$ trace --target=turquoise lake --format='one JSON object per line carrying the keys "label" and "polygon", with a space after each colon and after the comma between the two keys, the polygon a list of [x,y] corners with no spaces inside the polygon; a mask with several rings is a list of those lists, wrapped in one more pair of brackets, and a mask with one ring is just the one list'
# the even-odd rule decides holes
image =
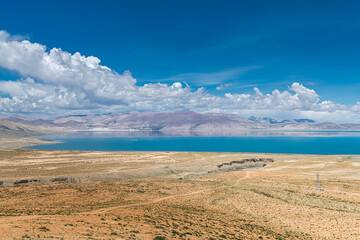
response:
{"label": "turquoise lake", "polygon": [[61,135],[45,136],[47,138],[61,142],[59,143],[28,147],[28,149],[57,150],[72,150],[95,151],[176,151],[233,152],[252,152],[275,153],[323,154],[360,154],[360,132],[342,133],[336,133],[332,132],[327,134],[312,132],[307,133],[300,133],[290,134],[276,133],[253,136],[249,135],[243,136],[218,137],[198,136],[157,136],[157,134],[144,136],[129,136],[85,133],[74,135]]}

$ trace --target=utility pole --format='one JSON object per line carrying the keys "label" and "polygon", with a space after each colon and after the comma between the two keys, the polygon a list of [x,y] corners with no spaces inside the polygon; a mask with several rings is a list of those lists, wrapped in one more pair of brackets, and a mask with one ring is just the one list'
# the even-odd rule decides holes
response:
{"label": "utility pole", "polygon": [[320,177],[319,172],[317,172],[316,177],[317,177],[316,190],[318,191],[322,191],[321,186],[320,180],[319,177]]}

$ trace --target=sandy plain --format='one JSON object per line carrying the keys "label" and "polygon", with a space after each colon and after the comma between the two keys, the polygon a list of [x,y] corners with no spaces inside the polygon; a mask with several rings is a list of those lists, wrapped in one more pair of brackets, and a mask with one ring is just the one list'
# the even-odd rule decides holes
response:
{"label": "sandy plain", "polygon": [[[0,190],[0,239],[258,239],[360,239],[360,156],[229,153],[150,152],[90,152],[19,150],[0,150],[0,181],[4,183]],[[268,162],[264,168],[262,163],[255,163],[218,168],[219,164],[251,158],[271,158],[275,162]],[[315,191],[317,171],[319,172],[323,191]],[[10,185],[19,182],[16,187]],[[31,182],[22,180],[39,180]]]}
{"label": "sandy plain", "polygon": [[0,150],[9,149],[19,149],[23,147],[28,146],[38,145],[56,143],[55,141],[50,141],[52,140],[38,138],[30,137],[24,137],[4,135],[0,133]]}

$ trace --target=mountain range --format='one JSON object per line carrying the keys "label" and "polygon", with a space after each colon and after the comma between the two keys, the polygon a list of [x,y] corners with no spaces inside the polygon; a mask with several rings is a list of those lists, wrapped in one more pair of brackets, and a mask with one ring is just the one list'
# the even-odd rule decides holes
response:
{"label": "mountain range", "polygon": [[[191,132],[213,132],[217,134],[224,132],[261,131],[261,130],[292,131],[355,131],[360,130],[360,124],[340,124],[329,122],[319,122],[309,119],[288,119],[266,118],[255,117],[245,118],[232,114],[208,113],[198,113],[190,111],[182,111],[178,112],[167,112],[163,113],[145,112],[116,113],[95,115],[76,115],[64,116],[53,119],[32,119],[19,116],[3,117],[0,120],[0,132],[9,132],[13,131],[22,132],[28,134],[53,131],[157,131],[167,133],[180,131]],[[12,128],[8,128],[10,123]]]}
{"label": "mountain range", "polygon": [[0,119],[0,136],[4,135],[9,136],[30,136],[39,135],[47,133],[47,130],[40,127],[30,125],[17,122]]}

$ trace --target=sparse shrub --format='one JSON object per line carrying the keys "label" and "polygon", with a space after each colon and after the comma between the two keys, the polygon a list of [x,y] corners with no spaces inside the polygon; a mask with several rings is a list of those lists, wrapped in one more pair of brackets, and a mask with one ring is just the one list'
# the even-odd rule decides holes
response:
{"label": "sparse shrub", "polygon": [[157,236],[152,240],[166,240],[166,238],[162,236]]}
{"label": "sparse shrub", "polygon": [[49,228],[42,226],[44,227],[39,227],[39,230],[45,232],[50,231],[50,229],[47,229]]}

